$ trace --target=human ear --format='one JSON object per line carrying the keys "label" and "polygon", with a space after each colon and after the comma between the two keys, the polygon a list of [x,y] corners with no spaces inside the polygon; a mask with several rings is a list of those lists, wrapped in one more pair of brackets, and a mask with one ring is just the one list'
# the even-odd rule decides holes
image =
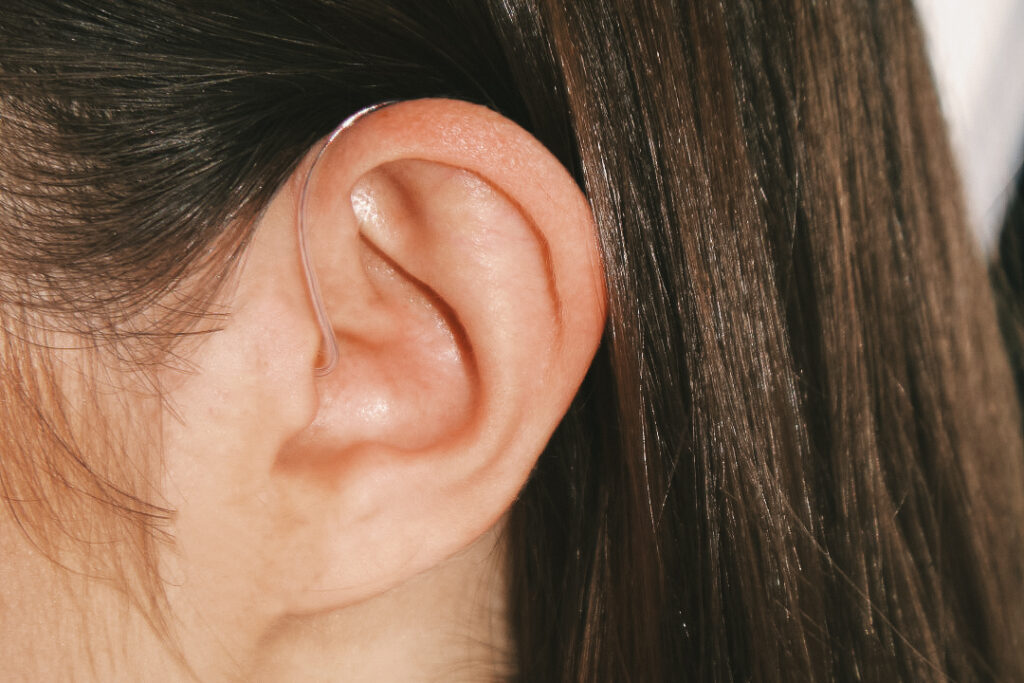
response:
{"label": "human ear", "polygon": [[[572,177],[547,149],[516,124],[486,108],[452,100],[432,99],[397,103],[362,117],[325,149],[300,203],[313,155],[301,165],[264,213],[239,283],[247,311],[227,333],[274,339],[251,348],[245,390],[269,397],[237,419],[265,432],[260,442],[275,445],[248,459],[235,459],[242,485],[260,505],[240,503],[247,523],[269,573],[260,583],[279,587],[282,610],[322,610],[363,600],[435,565],[480,537],[509,509],[579,387],[600,341],[605,316],[602,276],[591,211]],[[315,373],[324,351],[296,248],[299,212],[305,212],[307,246],[339,354],[338,366],[325,377]],[[239,380],[222,376],[221,396]]]}

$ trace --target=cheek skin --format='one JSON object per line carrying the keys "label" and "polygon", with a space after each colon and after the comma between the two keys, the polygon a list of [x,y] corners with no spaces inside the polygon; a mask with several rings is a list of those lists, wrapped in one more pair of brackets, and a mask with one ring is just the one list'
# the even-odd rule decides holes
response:
{"label": "cheek skin", "polygon": [[[279,446],[280,426],[288,417],[265,410],[287,396],[273,395],[254,373],[273,373],[259,358],[266,352],[260,340],[234,333],[230,326],[208,341],[193,360],[198,370],[166,398],[177,416],[165,416],[164,439],[165,492],[171,506],[177,510],[174,533],[181,566],[187,570],[190,591],[209,581],[212,594],[202,600],[252,599],[243,572],[253,572],[262,562],[259,556],[266,530],[259,527],[264,515],[253,508],[266,499],[269,482],[265,475]],[[237,596],[225,595],[224,591],[241,591]]]}
{"label": "cheek skin", "polygon": [[[320,338],[294,257],[288,231],[260,229],[250,248],[231,302],[231,314],[222,330],[206,335],[187,358],[188,370],[163,379],[167,407],[162,417],[163,492],[169,506],[175,510],[173,549],[162,558],[161,572],[167,581],[171,608],[180,622],[197,624],[207,637],[216,636],[216,645],[205,644],[201,635],[189,647],[215,647],[237,651],[274,617],[281,604],[274,591],[288,583],[280,557],[301,526],[275,491],[270,474],[283,442],[312,421],[317,403],[312,369]],[[273,222],[276,217],[273,203],[263,220]]]}

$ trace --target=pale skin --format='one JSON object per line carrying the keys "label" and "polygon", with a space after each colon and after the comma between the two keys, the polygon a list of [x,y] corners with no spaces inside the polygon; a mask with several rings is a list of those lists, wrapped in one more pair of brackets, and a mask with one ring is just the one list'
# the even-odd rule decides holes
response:
{"label": "pale skin", "polygon": [[326,378],[316,375],[322,341],[302,271],[296,228],[297,194],[310,160],[280,189],[260,221],[224,303],[231,313],[222,329],[186,346],[189,367],[163,369],[164,401],[132,400],[124,421],[161,427],[137,430],[135,451],[158,463],[160,503],[177,512],[159,567],[184,665],[112,587],[58,570],[35,550],[9,518],[0,519],[3,558],[0,562],[0,661],[16,663],[3,680],[138,681],[369,681],[492,680],[506,673],[511,647],[507,627],[504,518],[578,388],[602,336],[605,308],[594,224],[581,192],[561,165],[527,133],[487,109],[442,99],[400,103],[367,115],[335,142],[322,160],[307,205],[315,263],[342,360]]}

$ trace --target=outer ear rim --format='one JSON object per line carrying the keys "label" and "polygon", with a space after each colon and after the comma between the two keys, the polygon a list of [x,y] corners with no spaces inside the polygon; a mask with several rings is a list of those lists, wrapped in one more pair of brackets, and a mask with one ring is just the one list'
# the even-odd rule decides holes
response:
{"label": "outer ear rim", "polygon": [[[412,100],[387,101],[356,113],[337,129],[338,137],[358,128],[361,133],[340,144],[327,146],[314,159],[337,153],[369,159],[376,132],[385,129],[392,118],[401,115],[407,124],[397,131],[393,128],[387,130],[389,141],[387,154],[377,154],[374,163],[357,165],[343,178],[331,178],[331,185],[351,187],[358,178],[374,166],[407,158],[442,163],[474,173],[502,192],[507,187],[518,186],[522,192],[526,190],[520,178],[532,178],[532,194],[550,197],[541,179],[562,176],[577,189],[570,205],[549,203],[548,207],[538,212],[536,202],[533,210],[504,193],[535,226],[561,222],[587,225],[589,229],[581,235],[545,234],[553,258],[564,255],[575,238],[580,236],[592,242],[590,281],[577,284],[596,288],[601,307],[598,315],[602,328],[606,315],[606,296],[604,286],[604,270],[590,206],[574,179],[552,153],[523,128],[488,107],[459,100],[439,98],[424,98]],[[506,164],[495,165],[488,151],[504,148]],[[309,158],[301,166],[303,172],[295,177],[304,177],[314,158]],[[426,144],[423,140],[439,141],[445,144]],[[481,125],[478,119],[484,119],[487,125]],[[506,141],[515,138],[515,145]]]}

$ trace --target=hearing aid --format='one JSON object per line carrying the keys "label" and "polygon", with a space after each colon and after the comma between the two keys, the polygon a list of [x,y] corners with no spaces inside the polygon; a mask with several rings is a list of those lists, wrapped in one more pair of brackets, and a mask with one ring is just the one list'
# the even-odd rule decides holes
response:
{"label": "hearing aid", "polygon": [[362,108],[348,117],[327,136],[317,152],[304,180],[299,199],[297,221],[299,250],[309,293],[314,309],[318,325],[321,329],[323,364],[313,369],[317,377],[328,376],[336,368],[339,358],[339,351],[337,341],[321,293],[319,282],[308,246],[307,197],[320,161],[331,144],[360,119],[368,114],[395,103],[395,101],[385,101]]}

